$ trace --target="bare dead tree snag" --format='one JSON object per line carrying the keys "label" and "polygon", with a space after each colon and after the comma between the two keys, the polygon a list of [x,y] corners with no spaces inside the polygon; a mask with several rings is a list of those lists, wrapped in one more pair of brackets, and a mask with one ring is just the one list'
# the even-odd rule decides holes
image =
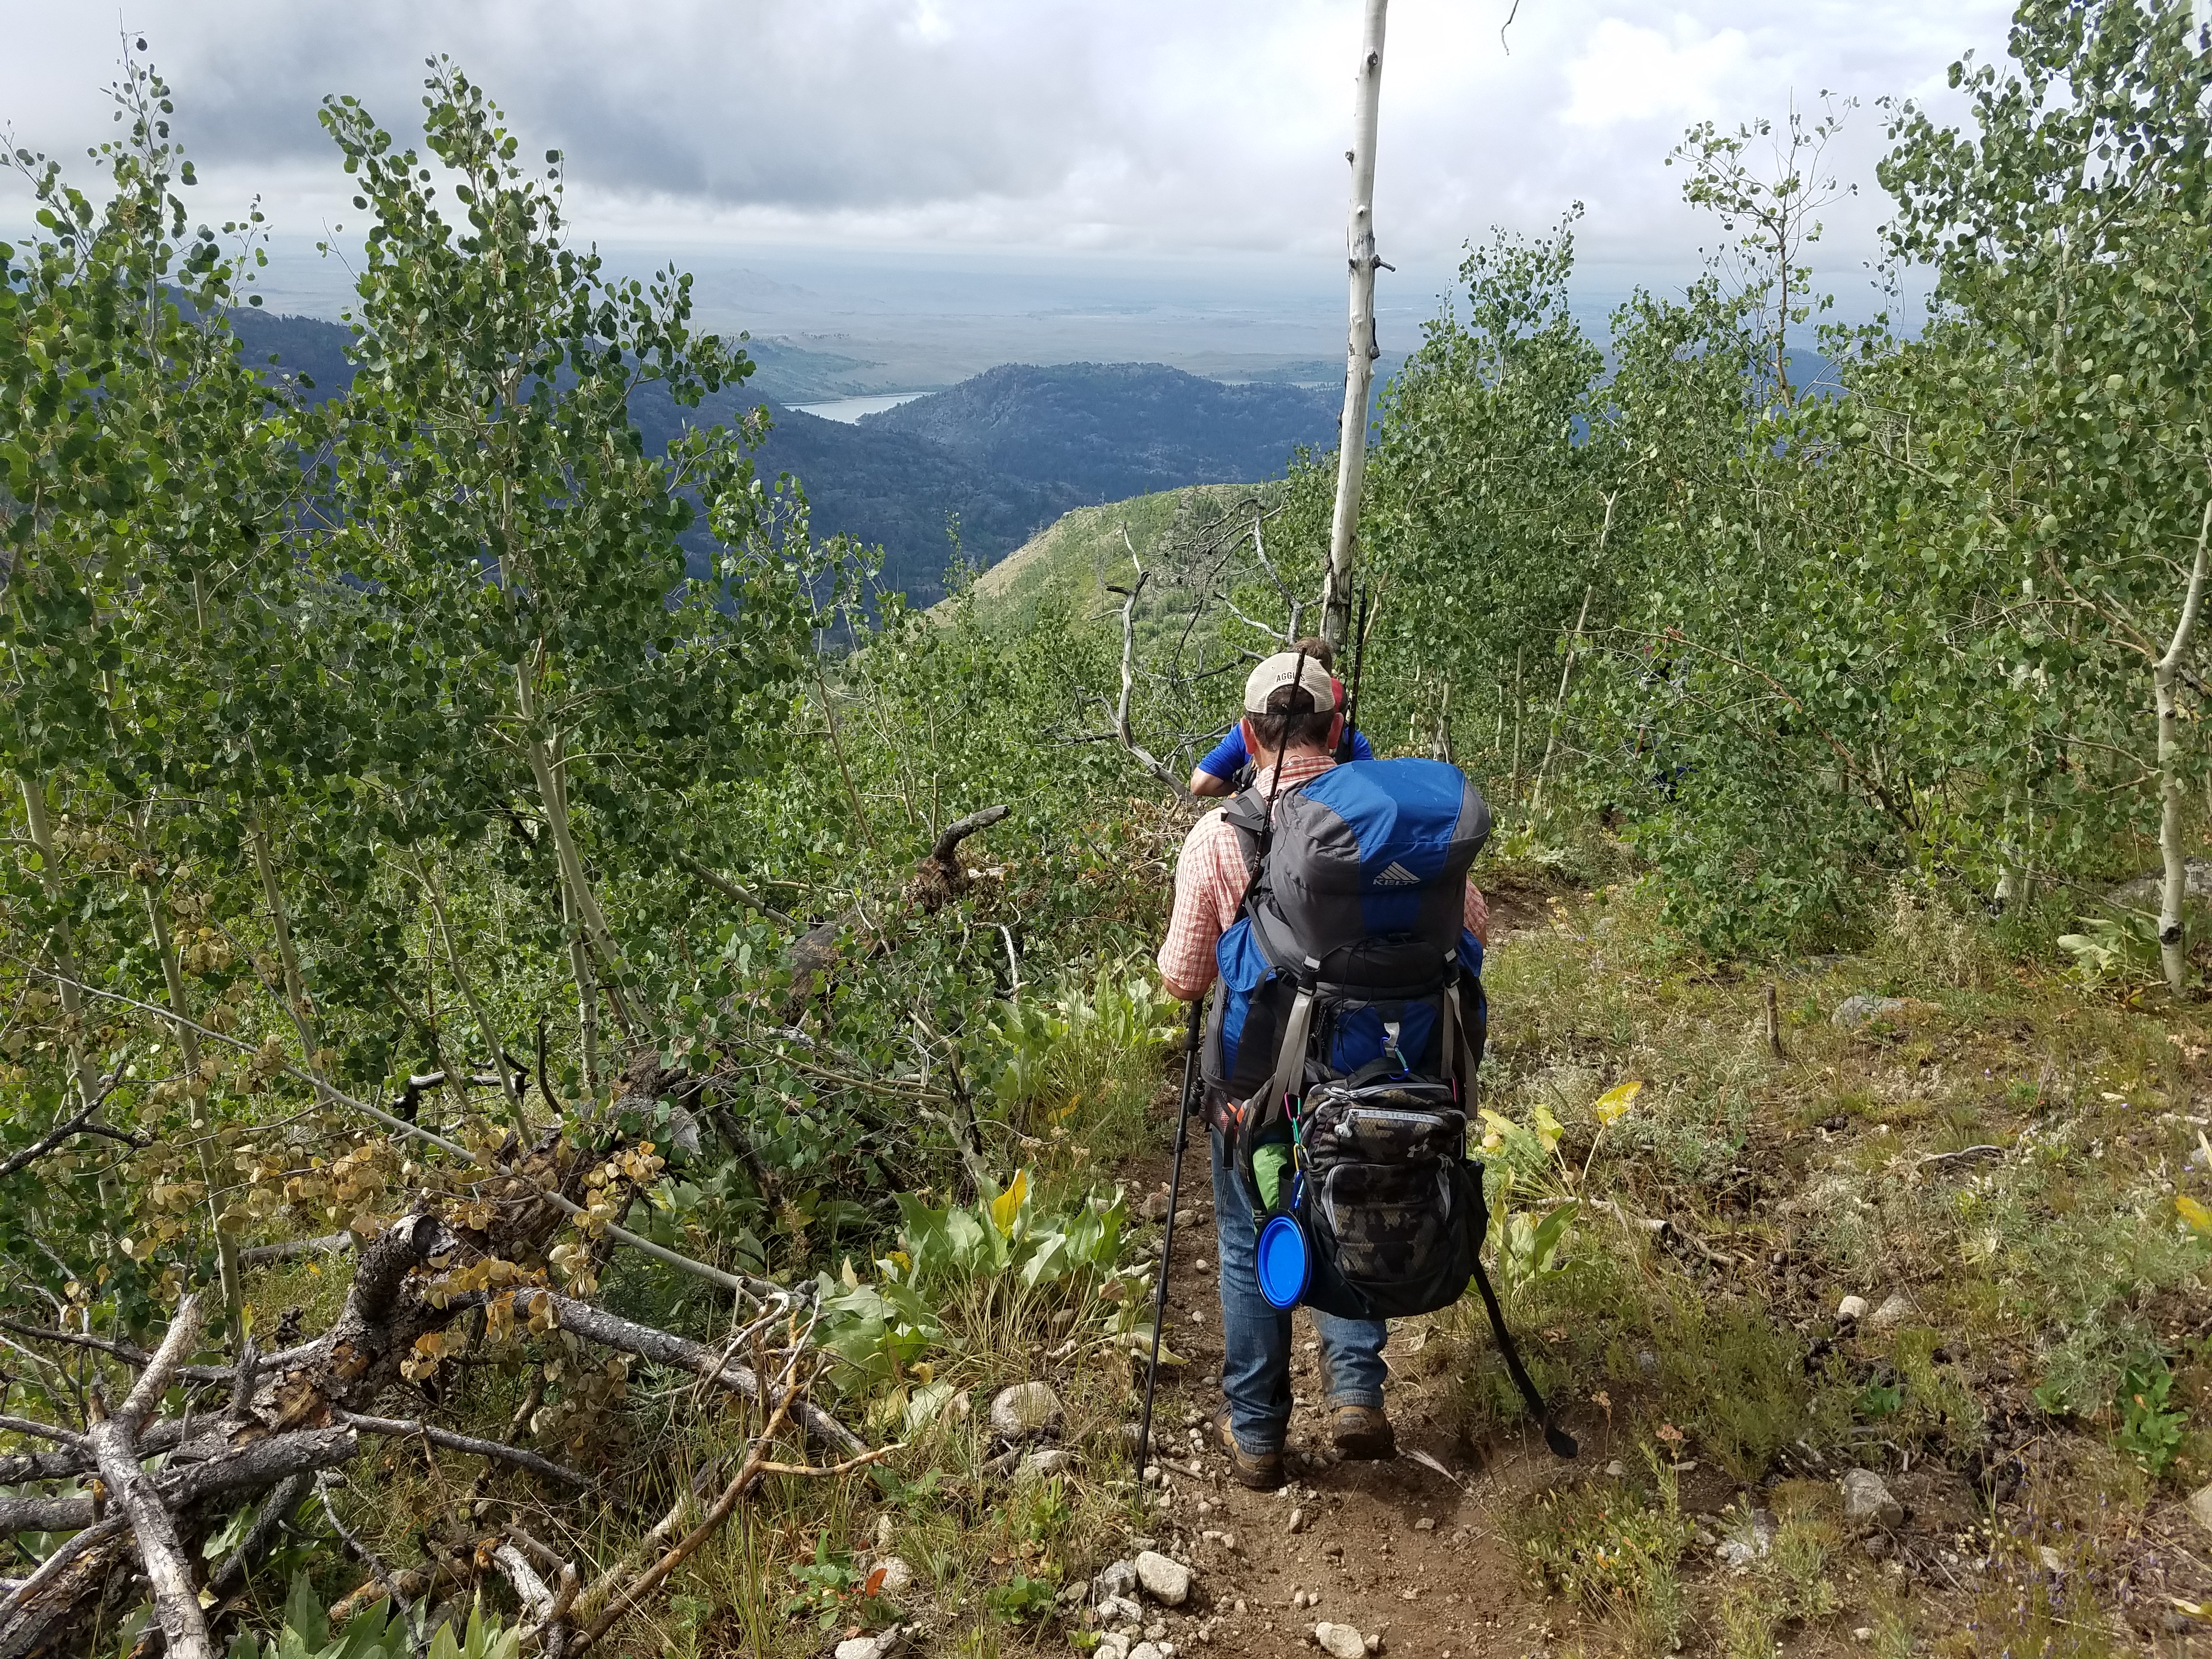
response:
{"label": "bare dead tree snag", "polygon": [[1349,318],[1345,396],[1340,428],[1340,462],[1332,523],[1328,573],[1324,598],[1324,634],[1340,651],[1349,640],[1352,623],[1352,580],[1355,537],[1362,489],[1369,404],[1375,360],[1379,357],[1374,303],[1375,272],[1385,264],[1377,253],[1372,210],[1381,78],[1388,0],[1365,0],[1352,148],[1346,153],[1352,173],[1348,228]]}
{"label": "bare dead tree snag", "polygon": [[2184,786],[2180,774],[2180,714],[2175,693],[2176,682],[2201,609],[2212,549],[2212,499],[2208,499],[2197,541],[2194,560],[2179,617],[2167,651],[2154,662],[2153,671],[2161,801],[2160,842],[2163,866],[2159,933],[2162,967],[2170,994],[2179,1002],[2191,995],[2182,908],[2186,896],[2186,851],[2184,840]]}
{"label": "bare dead tree snag", "polygon": [[972,886],[972,879],[957,855],[962,841],[1005,819],[1012,810],[1006,805],[996,805],[962,817],[946,826],[926,856],[916,863],[908,890],[908,902],[926,915],[933,914]]}
{"label": "bare dead tree snag", "polygon": [[1149,579],[1123,526],[1122,535],[1137,573],[1135,585],[1127,588],[1108,583],[1106,591],[1123,597],[1121,610],[1123,639],[1119,699],[1115,709],[1115,738],[1140,766],[1186,805],[1194,800],[1184,781],[1134,738],[1131,714],[1135,680],[1135,614],[1139,600]]}

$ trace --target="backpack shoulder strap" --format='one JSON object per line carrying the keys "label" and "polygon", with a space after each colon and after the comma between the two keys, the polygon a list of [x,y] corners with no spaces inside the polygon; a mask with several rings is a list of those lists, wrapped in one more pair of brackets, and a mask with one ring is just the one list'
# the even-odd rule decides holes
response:
{"label": "backpack shoulder strap", "polygon": [[1255,789],[1248,788],[1233,797],[1222,810],[1222,816],[1237,835],[1248,877],[1253,872],[1258,856],[1261,833],[1267,824],[1267,804]]}

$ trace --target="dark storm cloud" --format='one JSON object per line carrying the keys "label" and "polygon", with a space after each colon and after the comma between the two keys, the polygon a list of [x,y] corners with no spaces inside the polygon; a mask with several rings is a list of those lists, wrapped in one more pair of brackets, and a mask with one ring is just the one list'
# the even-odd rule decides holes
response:
{"label": "dark storm cloud", "polygon": [[[261,190],[294,229],[343,213],[346,192],[313,112],[325,94],[353,93],[404,143],[417,131],[423,58],[448,52],[503,104],[526,146],[568,152],[574,209],[596,232],[1168,252],[1328,247],[1341,237],[1344,144],[1358,0],[305,0],[274,7],[228,0],[150,0],[132,13],[179,91],[180,131],[224,203]],[[1584,245],[1607,258],[1680,261],[1709,235],[1660,161],[1688,120],[1777,114],[1793,92],[1941,93],[1943,68],[1966,46],[2002,49],[2004,0],[1966,0],[1939,10],[1918,0],[1707,0],[1693,10],[1662,0],[1557,0],[1522,9],[1508,56],[1497,38],[1510,0],[1395,0],[1392,9],[1376,213],[1387,248],[1440,255],[1495,222],[1538,227],[1577,198],[1589,204]],[[0,116],[25,140],[60,154],[106,131],[97,88],[112,69],[115,34],[94,9],[15,3],[9,53],[0,60]],[[1836,214],[1828,247],[1856,258],[1881,209],[1873,191]],[[1862,113],[1834,159],[1868,180],[1880,128]]]}
{"label": "dark storm cloud", "polygon": [[[1103,131],[1089,52],[1079,49],[1085,8],[1032,4],[951,21],[912,0],[826,0],[807,4],[671,5],[379,3],[313,0],[281,7],[179,3],[138,9],[154,56],[176,87],[195,153],[210,165],[319,161],[331,153],[313,112],[325,94],[351,93],[398,134],[416,129],[425,56],[447,52],[490,92],[532,142],[568,150],[576,180],[615,191],[696,198],[714,204],[844,209],[977,194],[1028,194],[1048,188]],[[88,70],[112,55],[112,33],[53,21],[46,32],[61,55]],[[84,114],[9,77],[9,91],[76,133],[85,126]],[[19,110],[14,125],[27,132],[33,111]]]}

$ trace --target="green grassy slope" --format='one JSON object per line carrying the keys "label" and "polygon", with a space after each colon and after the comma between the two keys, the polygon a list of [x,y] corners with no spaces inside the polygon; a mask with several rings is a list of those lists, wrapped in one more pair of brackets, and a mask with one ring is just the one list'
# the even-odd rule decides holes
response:
{"label": "green grassy slope", "polygon": [[1048,597],[1082,605],[1103,604],[1112,598],[1103,592],[1107,582],[1124,583],[1131,576],[1130,549],[1149,566],[1197,532],[1204,520],[1255,499],[1271,504],[1280,484],[1260,485],[1196,485],[1069,511],[978,579],[975,590],[981,600],[1020,612]]}

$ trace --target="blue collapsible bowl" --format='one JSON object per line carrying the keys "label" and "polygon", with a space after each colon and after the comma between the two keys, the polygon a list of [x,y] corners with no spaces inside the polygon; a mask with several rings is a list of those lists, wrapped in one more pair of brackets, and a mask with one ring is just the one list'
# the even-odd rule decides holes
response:
{"label": "blue collapsible bowl", "polygon": [[1310,1283],[1310,1250],[1300,1222],[1290,1214],[1278,1214],[1270,1218],[1262,1227],[1255,1248],[1256,1276],[1264,1297],[1277,1310],[1287,1310],[1297,1305]]}

